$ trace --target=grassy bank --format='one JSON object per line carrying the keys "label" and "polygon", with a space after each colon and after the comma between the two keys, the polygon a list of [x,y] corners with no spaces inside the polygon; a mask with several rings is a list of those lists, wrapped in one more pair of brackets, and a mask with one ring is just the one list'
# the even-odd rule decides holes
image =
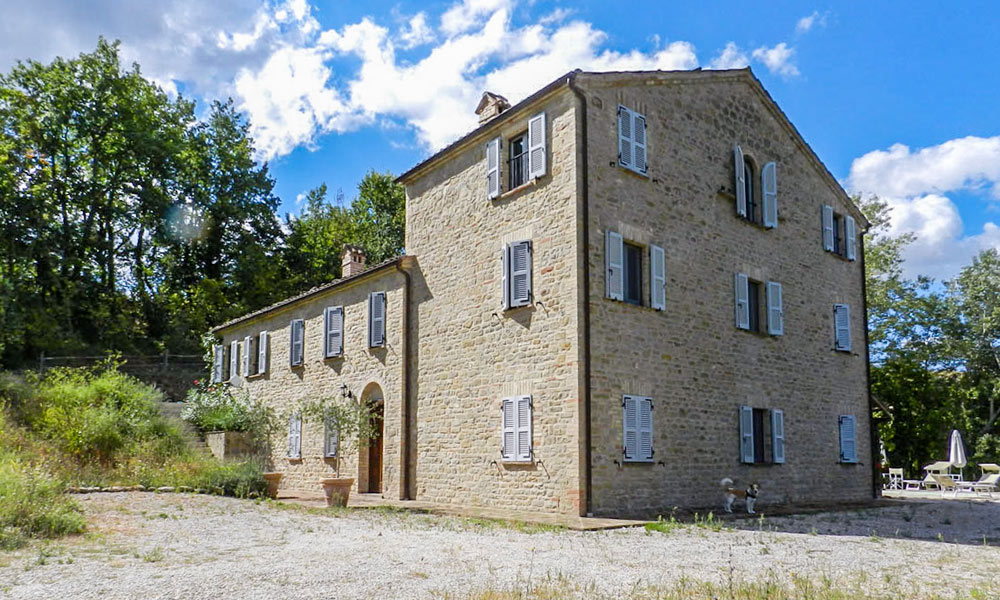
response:
{"label": "grassy bank", "polygon": [[85,521],[73,500],[62,493],[69,486],[191,486],[243,497],[263,493],[267,488],[260,466],[251,462],[224,462],[189,450],[176,427],[161,417],[155,404],[162,398],[156,389],[118,371],[113,361],[95,368],[53,369],[43,377],[32,374],[21,376],[0,372],[0,549],[16,548],[31,538],[55,537],[82,532]]}

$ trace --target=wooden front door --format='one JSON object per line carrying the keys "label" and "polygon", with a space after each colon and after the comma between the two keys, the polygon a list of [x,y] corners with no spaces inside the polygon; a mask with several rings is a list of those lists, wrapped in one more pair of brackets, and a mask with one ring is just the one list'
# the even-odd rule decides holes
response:
{"label": "wooden front door", "polygon": [[368,466],[369,470],[368,477],[368,492],[373,493],[382,493],[382,488],[383,422],[384,403],[378,402],[373,408],[373,417],[375,429],[375,434],[373,438],[369,440],[368,453]]}

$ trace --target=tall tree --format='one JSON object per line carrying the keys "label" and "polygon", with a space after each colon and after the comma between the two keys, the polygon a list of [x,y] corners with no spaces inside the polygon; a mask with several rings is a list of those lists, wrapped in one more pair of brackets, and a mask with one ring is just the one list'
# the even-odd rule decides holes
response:
{"label": "tall tree", "polygon": [[338,193],[338,201],[334,205],[327,200],[327,187],[325,183],[307,193],[302,213],[296,218],[288,218],[286,222],[287,230],[285,254],[288,287],[293,290],[304,290],[341,277],[341,256],[344,245],[353,241],[353,229],[348,210],[342,204],[342,195]]}
{"label": "tall tree", "polygon": [[368,262],[374,264],[396,256],[403,252],[405,228],[405,190],[391,174],[369,171],[358,186],[359,195],[351,205],[350,215],[355,231],[353,243],[365,249]]}

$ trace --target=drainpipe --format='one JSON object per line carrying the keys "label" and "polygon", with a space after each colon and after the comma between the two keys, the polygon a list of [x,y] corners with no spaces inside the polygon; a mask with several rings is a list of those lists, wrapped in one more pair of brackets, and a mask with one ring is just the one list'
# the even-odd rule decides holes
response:
{"label": "drainpipe", "polygon": [[872,472],[872,489],[873,499],[881,496],[881,472],[874,467],[880,462],[879,449],[879,440],[873,416],[875,405],[871,390],[871,370],[869,345],[870,339],[868,324],[867,287],[866,276],[864,235],[867,231],[867,228],[863,233],[860,246],[861,256],[862,297],[865,350],[866,372],[866,385],[868,397],[868,415],[870,438],[870,449]]}
{"label": "drainpipe", "polygon": [[584,402],[581,417],[584,421],[584,454],[585,466],[583,506],[585,515],[591,515],[593,511],[592,501],[591,394],[590,294],[589,241],[589,184],[587,144],[588,140],[587,125],[588,121],[586,96],[575,84],[575,77],[580,71],[576,70],[567,77],[567,85],[580,101],[581,131],[581,150],[578,154],[582,159],[580,166],[582,180],[578,192],[582,200],[581,205],[583,249],[583,286],[584,290],[583,307],[583,338]]}
{"label": "drainpipe", "polygon": [[400,500],[412,500],[410,492],[410,421],[411,405],[409,380],[410,344],[409,320],[411,289],[411,274],[400,265],[406,260],[405,256],[401,261],[397,262],[395,266],[396,270],[403,275],[405,281],[404,290],[402,318],[402,352],[403,356],[401,372],[401,410],[402,416],[400,428],[401,446],[400,472],[401,478],[401,485]]}

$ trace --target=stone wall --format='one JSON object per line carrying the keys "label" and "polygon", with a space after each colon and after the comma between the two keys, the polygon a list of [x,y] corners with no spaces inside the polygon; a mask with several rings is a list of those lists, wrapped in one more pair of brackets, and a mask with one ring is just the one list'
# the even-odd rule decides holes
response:
{"label": "stone wall", "polygon": [[[760,504],[863,499],[872,496],[861,261],[849,262],[821,248],[820,205],[829,204],[846,213],[845,199],[756,90],[745,72],[634,77],[622,76],[579,77],[588,97],[590,223],[589,256],[591,279],[593,512],[608,515],[668,510],[674,506],[711,506],[721,503],[719,479],[732,476],[740,485],[757,480],[763,488]],[[770,161],[777,161],[779,226],[771,231],[735,215],[733,148],[737,141],[759,167]],[[741,271],[760,281],[778,280],[783,286],[784,336],[772,336],[736,329],[734,321],[734,274]],[[739,405],[785,411],[786,463],[781,465],[746,465],[739,463]],[[643,248],[643,307],[605,298],[605,233],[609,228]],[[622,464],[622,394],[638,394],[653,397],[654,463]],[[645,114],[648,122],[648,178],[617,167],[617,106],[621,104]],[[666,311],[649,309],[648,244],[666,249]],[[856,415],[859,464],[839,464],[838,415]],[[832,306],[839,302],[850,303],[853,353],[834,352]]]}
{"label": "stone wall", "polygon": [[[418,258],[419,268],[414,280],[412,383],[417,404],[415,497],[420,500],[579,514],[581,508],[579,414],[580,396],[578,322],[578,220],[575,98],[564,88],[528,110],[503,113],[490,122],[489,129],[452,152],[445,161],[416,174],[407,181],[406,250]],[[493,200],[487,200],[485,150],[487,139],[503,136],[504,190],[510,138],[526,131],[528,119],[542,111],[546,113],[547,175]],[[533,460],[527,464],[505,464],[501,458],[501,398],[525,394],[533,396]],[[506,311],[501,306],[501,250],[503,243],[527,239],[533,241],[533,305]]]}
{"label": "stone wall", "polygon": [[[222,339],[226,347],[234,339],[241,340],[248,335],[257,336],[263,329],[269,332],[269,363],[266,375],[235,379],[234,385],[247,388],[252,395],[265,398],[281,415],[287,415],[300,401],[328,396],[340,397],[345,384],[355,399],[366,401],[379,389],[384,399],[383,467],[382,493],[389,498],[402,498],[401,463],[402,334],[405,285],[402,273],[389,270],[351,281],[315,296],[282,307],[275,311],[235,325],[223,332]],[[284,473],[281,483],[281,490],[321,491],[318,480],[336,473],[336,459],[324,457],[324,426],[320,423],[303,422],[300,459],[289,459],[287,431],[283,430],[271,439],[273,469]],[[324,309],[328,306],[344,306],[344,353],[340,358],[323,358]],[[386,346],[379,348],[368,348],[368,295],[375,291],[387,291]],[[349,452],[341,451],[341,476],[355,478],[355,491],[368,491],[367,447],[362,445]],[[305,319],[304,365],[299,367],[289,367],[290,321],[299,318]]]}

